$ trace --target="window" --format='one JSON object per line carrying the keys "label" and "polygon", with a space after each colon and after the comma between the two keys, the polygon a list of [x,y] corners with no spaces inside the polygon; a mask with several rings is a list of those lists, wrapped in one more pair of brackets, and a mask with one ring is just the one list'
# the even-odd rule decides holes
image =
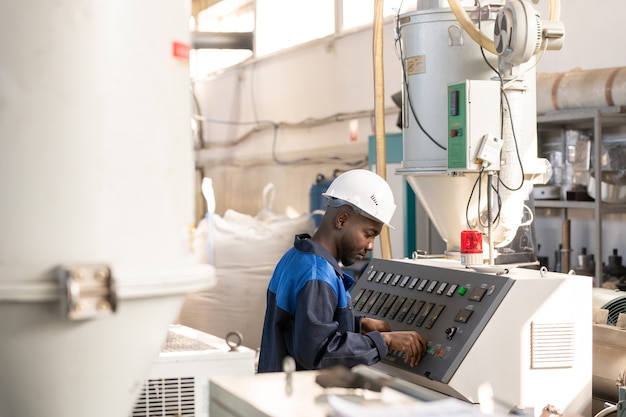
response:
{"label": "window", "polygon": [[[351,29],[372,24],[374,12],[374,0],[222,0],[213,6],[199,13],[194,30],[213,32],[255,32],[255,56],[262,56],[309,41],[331,35],[336,31],[335,11],[339,6],[342,13],[341,30]],[[192,51],[190,58],[191,74],[192,78],[216,71],[236,64],[253,56],[253,52],[248,50],[198,50]],[[403,0],[384,0],[384,16],[392,16],[398,13],[398,8],[403,13],[408,9],[415,9],[415,1],[407,1],[408,6],[403,7]]]}
{"label": "window", "polygon": [[333,34],[335,30],[335,0],[256,0],[256,56],[262,56],[292,46]]}
{"label": "window", "polygon": [[[368,24],[372,24],[374,16],[374,8],[375,0],[342,0],[342,14],[343,18],[342,25],[342,30],[350,29]],[[398,9],[402,7],[401,14],[405,11],[406,7],[403,7],[403,0],[385,0],[383,6],[383,13],[384,17],[396,15],[398,13]],[[414,9],[414,0],[406,2]]]}
{"label": "window", "polygon": [[[254,32],[254,0],[223,0],[199,13],[194,30],[210,32]],[[208,49],[192,50],[190,57],[190,76],[194,78],[231,66],[250,58],[254,54],[250,50]]]}

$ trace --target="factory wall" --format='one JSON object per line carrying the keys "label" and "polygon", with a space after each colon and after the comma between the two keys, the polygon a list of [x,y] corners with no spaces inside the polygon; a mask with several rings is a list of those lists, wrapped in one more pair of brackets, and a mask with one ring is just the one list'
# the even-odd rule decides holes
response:
{"label": "factory wall", "polygon": [[[200,115],[210,120],[202,122],[201,137],[205,148],[197,152],[198,177],[207,176],[213,178],[217,202],[217,212],[222,213],[229,208],[253,215],[262,208],[261,192],[266,183],[271,182],[276,185],[276,196],[272,210],[282,214],[289,206],[299,212],[307,212],[309,205],[309,190],[318,173],[329,177],[335,172],[365,165],[367,154],[367,139],[374,131],[373,120],[374,98],[373,80],[372,29],[368,27],[337,36],[316,41],[260,59],[254,60],[194,81],[194,90]],[[585,1],[581,0],[562,1],[561,18],[566,28],[565,46],[561,51],[548,51],[538,64],[536,72],[564,72],[577,68],[586,69],[626,66],[626,55],[619,52],[619,28],[626,9],[626,3],[612,0]],[[400,62],[394,48],[394,29],[392,20],[385,23],[384,66],[385,70],[386,132],[399,132],[396,123],[398,109],[391,100],[391,95],[401,90]],[[560,238],[560,216],[544,222],[536,237],[546,255],[552,257],[552,251]],[[605,247],[626,247],[621,216],[613,216],[608,223]],[[575,247],[594,244],[587,241],[595,225],[588,221],[572,223],[572,242],[578,242]],[[536,6],[547,19],[547,0]],[[589,214],[579,213],[582,220]],[[619,227],[609,227],[614,221]]]}
{"label": "factory wall", "polygon": [[[213,120],[246,123],[241,125],[206,122],[202,124],[205,149],[198,152],[198,163],[203,169],[202,175],[213,177],[216,191],[218,212],[229,208],[253,214],[260,208],[259,196],[264,185],[269,181],[276,185],[275,210],[281,212],[289,205],[300,211],[308,211],[309,189],[319,173],[329,178],[335,171],[367,166],[368,137],[374,133],[373,116],[374,100],[372,44],[372,29],[368,28],[337,37],[315,41],[288,51],[251,62],[195,82],[194,87],[201,114]],[[393,27],[389,23],[385,28],[385,105],[389,109],[386,119],[386,131],[397,132],[396,121],[399,109],[392,102],[391,95],[400,91],[401,78],[400,65],[393,48]]]}

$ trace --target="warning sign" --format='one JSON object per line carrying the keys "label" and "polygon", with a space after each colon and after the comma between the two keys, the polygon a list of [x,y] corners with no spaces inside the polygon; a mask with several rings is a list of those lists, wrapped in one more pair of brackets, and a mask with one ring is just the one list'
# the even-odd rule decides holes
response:
{"label": "warning sign", "polygon": [[420,73],[425,73],[426,71],[425,60],[425,56],[421,56],[417,56],[408,58],[407,57],[405,61],[406,65],[406,69],[407,75],[412,75]]}

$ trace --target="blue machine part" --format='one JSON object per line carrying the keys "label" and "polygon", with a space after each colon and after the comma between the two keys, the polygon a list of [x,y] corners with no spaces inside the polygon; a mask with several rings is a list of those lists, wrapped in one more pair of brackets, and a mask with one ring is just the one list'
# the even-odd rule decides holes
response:
{"label": "blue machine part", "polygon": [[319,225],[326,206],[326,198],[322,195],[328,188],[332,182],[337,177],[335,172],[332,178],[327,178],[322,174],[318,174],[315,182],[310,189],[310,209],[311,215],[316,229]]}

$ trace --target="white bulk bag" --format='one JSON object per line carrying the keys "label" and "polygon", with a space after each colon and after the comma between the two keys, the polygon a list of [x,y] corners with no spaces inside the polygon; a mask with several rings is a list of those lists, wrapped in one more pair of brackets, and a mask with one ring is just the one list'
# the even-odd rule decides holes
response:
{"label": "white bulk bag", "polygon": [[268,184],[263,191],[264,207],[257,216],[252,216],[228,209],[223,217],[211,212],[199,223],[194,235],[194,251],[199,262],[208,263],[211,258],[216,270],[217,285],[208,291],[192,293],[187,296],[179,317],[179,323],[222,338],[230,331],[239,331],[243,336],[243,345],[257,350],[260,346],[265,307],[267,286],[276,265],[284,253],[292,246],[295,234],[309,233],[311,215],[307,213],[293,218],[272,213],[271,208],[274,192],[274,184]]}

